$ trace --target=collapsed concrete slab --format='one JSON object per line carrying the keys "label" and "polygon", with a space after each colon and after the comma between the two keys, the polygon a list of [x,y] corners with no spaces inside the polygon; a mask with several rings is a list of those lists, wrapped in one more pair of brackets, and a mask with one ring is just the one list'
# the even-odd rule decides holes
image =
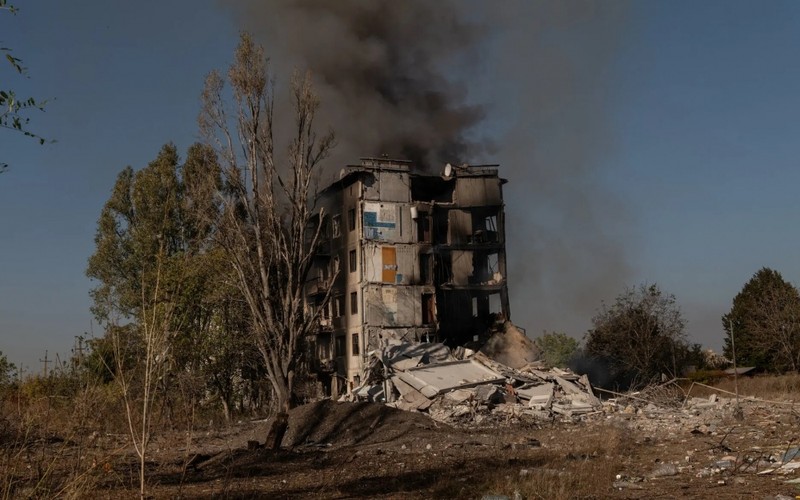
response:
{"label": "collapsed concrete slab", "polygon": [[450,390],[480,385],[488,383],[501,383],[505,381],[504,377],[487,367],[475,361],[469,360],[447,362],[427,365],[409,369],[399,374],[399,378],[416,389],[427,397],[431,398]]}
{"label": "collapsed concrete slab", "polygon": [[516,389],[516,392],[521,399],[527,399],[529,407],[539,410],[546,410],[550,409],[554,395],[554,383],[547,383],[536,386],[532,386],[529,384]]}
{"label": "collapsed concrete slab", "polygon": [[[365,384],[353,391],[352,397],[384,402],[399,409],[424,412],[434,419],[457,425],[478,425],[492,421],[509,422],[522,417],[534,419],[575,418],[602,410],[602,404],[594,394],[587,376],[579,376],[568,370],[543,368],[541,364],[528,362],[525,357],[513,361],[519,368],[508,366],[482,352],[474,352],[461,348],[455,354],[442,344],[406,344],[394,343],[380,351],[371,353],[372,359],[364,376]],[[466,358],[454,360],[455,356]]]}

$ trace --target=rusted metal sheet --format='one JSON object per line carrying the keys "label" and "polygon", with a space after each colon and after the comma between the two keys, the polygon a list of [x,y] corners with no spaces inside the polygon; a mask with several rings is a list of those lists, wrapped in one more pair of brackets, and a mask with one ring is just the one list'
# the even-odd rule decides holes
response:
{"label": "rusted metal sheet", "polygon": [[501,182],[499,178],[495,177],[462,177],[457,178],[454,201],[457,206],[464,207],[470,207],[502,205],[501,188]]}

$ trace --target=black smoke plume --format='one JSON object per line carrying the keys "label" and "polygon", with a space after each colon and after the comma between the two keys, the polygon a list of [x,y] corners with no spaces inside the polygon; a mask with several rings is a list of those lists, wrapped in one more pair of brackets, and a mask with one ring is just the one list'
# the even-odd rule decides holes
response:
{"label": "black smoke plume", "polygon": [[484,113],[483,106],[466,104],[467,86],[458,72],[458,59],[475,57],[474,51],[484,29],[460,15],[455,2],[436,1],[273,0],[271,1],[231,2],[245,27],[264,43],[276,73],[286,78],[294,68],[311,69],[323,106],[319,119],[321,123],[333,123],[338,139],[337,157],[352,162],[363,156],[382,156],[409,159],[423,167],[467,160],[483,152],[485,144],[467,136],[468,131],[482,120]]}
{"label": "black smoke plume", "polygon": [[575,0],[517,1],[437,0],[228,0],[241,26],[264,44],[279,82],[286,82],[293,68],[311,69],[322,103],[319,123],[332,125],[339,141],[333,163],[335,169],[368,155],[407,158],[438,172],[444,162],[500,162],[502,175],[511,181],[506,186],[508,277],[511,290],[512,319],[535,337],[542,329],[564,331],[580,338],[602,300],[610,300],[630,283],[629,255],[637,249],[632,217],[623,200],[613,194],[615,139],[613,117],[616,82],[614,65],[627,28],[627,3]]}

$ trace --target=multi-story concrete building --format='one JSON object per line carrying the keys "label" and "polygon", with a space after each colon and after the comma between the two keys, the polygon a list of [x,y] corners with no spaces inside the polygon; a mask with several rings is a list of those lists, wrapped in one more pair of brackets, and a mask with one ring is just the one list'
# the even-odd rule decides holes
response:
{"label": "multi-story concrete building", "polygon": [[307,288],[308,307],[317,307],[330,289],[330,302],[323,312],[319,331],[312,343],[317,358],[314,367],[327,391],[334,395],[346,392],[358,385],[368,353],[394,339],[416,342],[442,341],[449,345],[461,345],[484,333],[499,313],[510,320],[506,279],[505,237],[502,186],[506,181],[499,178],[496,166],[446,166],[441,175],[416,173],[408,161],[367,158],[360,165],[343,168],[338,180],[323,190],[318,200],[326,215],[326,235]]}

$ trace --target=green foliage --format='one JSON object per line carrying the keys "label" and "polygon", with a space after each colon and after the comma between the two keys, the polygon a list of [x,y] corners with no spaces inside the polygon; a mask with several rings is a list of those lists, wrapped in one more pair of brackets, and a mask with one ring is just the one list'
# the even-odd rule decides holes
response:
{"label": "green foliage", "polygon": [[630,288],[616,298],[615,304],[608,306],[604,304],[600,312],[593,319],[593,328],[586,334],[585,351],[587,355],[605,364],[614,382],[619,385],[646,383],[664,373],[676,375],[684,365],[688,356],[689,348],[685,338],[685,322],[676,303],[674,295],[664,293],[654,284]]}
{"label": "green foliage", "polygon": [[[26,113],[33,110],[43,111],[47,101],[37,101],[34,97],[19,98],[13,89],[0,89],[0,127],[21,133],[25,136],[33,138],[43,145],[48,140],[30,131],[28,127],[30,120]],[[21,59],[11,54],[12,48],[0,46],[0,51],[15,73],[25,75],[27,71]],[[19,11],[15,6],[8,4],[6,0],[0,0],[0,10],[5,10],[15,15]],[[0,173],[6,168],[7,164],[0,162]]]}
{"label": "green foliage", "polygon": [[[755,366],[766,370],[780,372],[789,370],[796,371],[800,368],[800,293],[792,284],[784,280],[779,272],[765,267],[756,272],[735,297],[730,311],[721,318],[726,335],[724,342],[724,355],[732,360],[734,347],[738,366]],[[732,334],[735,344],[731,342]]]}
{"label": "green foliage", "polygon": [[557,367],[566,368],[577,352],[579,344],[577,340],[564,333],[558,332],[553,332],[549,333],[545,332],[534,341],[541,351],[543,360],[551,367]]}
{"label": "green foliage", "polygon": [[[208,146],[196,144],[189,148],[186,161],[181,164],[175,146],[167,143],[148,166],[138,171],[128,167],[121,171],[100,216],[95,240],[96,249],[89,262],[86,274],[97,282],[92,292],[94,314],[107,330],[105,337],[91,341],[91,353],[84,362],[88,370],[106,383],[118,375],[115,356],[121,357],[126,372],[134,376],[143,356],[144,341],[141,337],[144,311],[168,306],[170,311],[169,338],[169,376],[162,381],[165,394],[181,381],[198,380],[203,382],[186,383],[180,390],[194,391],[188,399],[217,399],[228,416],[248,384],[247,373],[258,374],[260,363],[249,329],[249,312],[241,296],[230,262],[216,240],[219,205],[217,200],[222,187],[216,156]],[[115,353],[115,338],[120,352]]]}
{"label": "green foliage", "polygon": [[0,387],[10,386],[16,379],[16,369],[15,365],[8,360],[5,354],[0,351]]}

